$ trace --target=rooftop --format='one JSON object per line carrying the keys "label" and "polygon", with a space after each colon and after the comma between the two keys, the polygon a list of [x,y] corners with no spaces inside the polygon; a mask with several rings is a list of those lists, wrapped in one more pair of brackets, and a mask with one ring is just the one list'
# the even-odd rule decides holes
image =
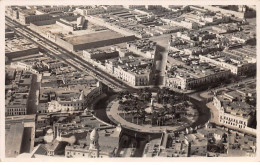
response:
{"label": "rooftop", "polygon": [[32,43],[28,40],[22,37],[16,36],[14,38],[10,39],[6,39],[5,42],[5,52],[7,53],[12,52],[21,51],[34,48],[38,48],[37,47],[36,45]]}
{"label": "rooftop", "polygon": [[104,31],[93,33],[82,35],[81,36],[69,37],[65,38],[65,40],[66,40],[70,43],[75,45],[80,44],[96,42],[104,40],[108,40],[117,38],[122,37],[124,36],[114,31],[108,30],[106,30]]}
{"label": "rooftop", "polygon": [[5,130],[5,149],[5,153],[6,157],[15,157],[19,154],[20,154],[22,144],[22,140],[24,128],[24,125],[20,123],[13,123],[8,126],[10,128],[6,129]]}

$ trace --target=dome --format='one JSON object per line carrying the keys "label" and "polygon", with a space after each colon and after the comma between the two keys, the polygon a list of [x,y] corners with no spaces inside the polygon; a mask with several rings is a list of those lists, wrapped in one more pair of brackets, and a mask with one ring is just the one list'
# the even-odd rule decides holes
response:
{"label": "dome", "polygon": [[72,146],[76,141],[76,137],[73,135],[67,139],[67,142],[71,144]]}
{"label": "dome", "polygon": [[99,137],[99,136],[98,132],[96,128],[94,128],[90,134],[90,140],[93,141],[97,141]]}
{"label": "dome", "polygon": [[47,134],[52,134],[53,133],[53,129],[51,127],[49,130],[48,128]]}

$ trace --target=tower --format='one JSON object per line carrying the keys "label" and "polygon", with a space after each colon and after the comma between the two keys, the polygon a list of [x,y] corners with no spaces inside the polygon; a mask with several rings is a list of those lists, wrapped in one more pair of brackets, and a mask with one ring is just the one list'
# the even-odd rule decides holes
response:
{"label": "tower", "polygon": [[54,139],[54,133],[53,129],[50,128],[50,130],[49,128],[45,136],[44,137],[44,141],[47,143],[51,143]]}
{"label": "tower", "polygon": [[153,102],[153,98],[151,98],[151,103],[150,107],[151,113],[153,112],[153,108],[154,106]]}
{"label": "tower", "polygon": [[153,111],[154,106],[153,102],[153,98],[151,98],[150,106],[145,109],[146,113],[147,113],[151,114]]}
{"label": "tower", "polygon": [[90,140],[89,153],[89,157],[94,158],[99,157],[99,143],[98,145],[99,136],[98,132],[96,128],[94,128],[90,134]]}
{"label": "tower", "polygon": [[84,91],[82,90],[80,94],[79,100],[84,100]]}

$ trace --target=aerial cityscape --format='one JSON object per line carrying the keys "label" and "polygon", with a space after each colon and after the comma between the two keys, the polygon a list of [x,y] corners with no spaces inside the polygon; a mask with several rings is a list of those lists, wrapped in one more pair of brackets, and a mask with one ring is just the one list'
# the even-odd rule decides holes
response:
{"label": "aerial cityscape", "polygon": [[188,5],[81,5],[59,6],[5,6],[5,158],[44,158],[48,159],[63,158],[125,158],[136,157],[143,158],[162,157],[256,157],[257,150],[256,75],[256,6],[244,5],[210,5],[206,6]]}

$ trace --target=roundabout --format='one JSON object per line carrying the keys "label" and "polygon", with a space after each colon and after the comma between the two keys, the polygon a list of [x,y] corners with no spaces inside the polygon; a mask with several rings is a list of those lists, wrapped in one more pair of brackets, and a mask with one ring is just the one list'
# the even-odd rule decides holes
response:
{"label": "roundabout", "polygon": [[161,89],[156,92],[151,92],[148,90],[142,89],[138,92],[132,93],[127,92],[127,91],[119,93],[116,98],[109,103],[106,109],[106,113],[109,119],[116,124],[120,124],[124,128],[135,131],[139,132],[148,133],[161,133],[166,130],[171,131],[181,131],[192,126],[198,120],[199,116],[199,112],[195,107],[189,100],[185,100],[182,95],[172,91],[165,89]]}

